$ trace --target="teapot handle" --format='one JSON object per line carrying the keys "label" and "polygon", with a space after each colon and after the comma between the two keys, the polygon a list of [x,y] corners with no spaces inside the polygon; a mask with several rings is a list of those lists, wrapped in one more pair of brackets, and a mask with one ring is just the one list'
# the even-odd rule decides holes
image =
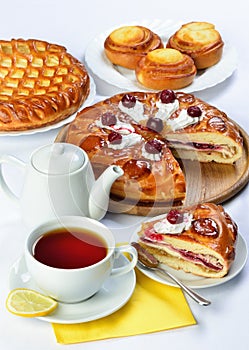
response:
{"label": "teapot handle", "polygon": [[19,167],[24,168],[26,164],[22,161],[12,156],[8,155],[3,155],[5,156],[0,157],[0,186],[8,197],[16,202],[19,201],[19,197],[11,190],[5,179],[3,174],[3,170],[2,166],[4,163],[9,164],[16,165]]}

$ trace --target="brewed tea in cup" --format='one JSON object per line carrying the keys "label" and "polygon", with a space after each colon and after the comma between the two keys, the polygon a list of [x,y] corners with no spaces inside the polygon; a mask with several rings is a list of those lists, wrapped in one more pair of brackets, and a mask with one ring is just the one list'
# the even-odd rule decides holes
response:
{"label": "brewed tea in cup", "polygon": [[105,258],[108,252],[108,248],[104,239],[94,232],[86,229],[81,229],[71,227],[73,228],[61,228],[50,231],[41,236],[35,243],[32,250],[34,258],[38,261],[44,264],[55,268],[68,269],[74,269],[87,267],[95,264]]}
{"label": "brewed tea in cup", "polygon": [[[89,218],[77,216],[65,216],[55,220],[49,221],[33,230],[27,237],[25,245],[25,259],[28,271],[39,288],[46,294],[61,302],[70,303],[80,302],[92,296],[100,290],[107,278],[121,275],[130,272],[135,266],[137,262],[137,252],[132,246],[126,245],[119,247],[115,247],[115,240],[113,235],[109,228],[97,221]],[[117,268],[114,267],[114,261],[123,253],[129,253],[131,256],[131,260],[125,259],[123,265]]]}

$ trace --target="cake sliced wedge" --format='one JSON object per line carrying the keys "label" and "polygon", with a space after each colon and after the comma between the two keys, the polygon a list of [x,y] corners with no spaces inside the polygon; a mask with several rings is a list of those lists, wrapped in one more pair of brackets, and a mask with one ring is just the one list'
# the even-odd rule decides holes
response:
{"label": "cake sliced wedge", "polygon": [[138,233],[139,237],[138,243],[150,253],[159,261],[175,269],[180,269],[186,272],[205,277],[220,278],[227,274],[235,257],[235,247],[238,231],[238,226],[232,219],[222,206],[211,203],[204,203],[179,210],[173,209],[166,214],[149,221],[143,223]]}
{"label": "cake sliced wedge", "polygon": [[175,155],[183,159],[197,160],[201,162],[213,162],[225,164],[232,164],[242,157],[243,140],[235,123],[229,119],[225,113],[217,108],[189,94],[179,93],[175,93],[176,98],[179,102],[179,108],[166,120],[167,128],[167,133],[166,137],[172,150],[175,150]]}

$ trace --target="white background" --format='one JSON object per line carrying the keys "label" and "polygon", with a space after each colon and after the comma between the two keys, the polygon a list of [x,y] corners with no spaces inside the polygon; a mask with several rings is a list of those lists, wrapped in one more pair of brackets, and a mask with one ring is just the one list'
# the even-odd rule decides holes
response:
{"label": "white background", "polygon": [[[102,0],[81,1],[77,0],[61,0],[23,1],[13,0],[1,2],[1,12],[0,35],[1,39],[22,38],[35,38],[64,45],[68,51],[80,60],[84,60],[84,52],[88,44],[95,36],[111,27],[137,20],[157,18],[161,20],[170,19],[177,21],[208,21],[214,23],[225,41],[236,47],[238,54],[238,67],[234,74],[224,82],[210,89],[196,93],[196,95],[222,110],[249,132],[248,96],[249,60],[249,21],[246,1],[238,0],[234,2],[211,0],[204,2],[199,0],[177,1],[153,0],[154,1],[128,0],[124,1]],[[249,281],[249,270],[247,264],[241,274],[231,281],[221,286],[201,290],[202,294],[213,301],[211,306],[203,308],[188,299],[192,311],[197,321],[197,325],[159,333],[66,346],[70,350],[84,349],[95,350],[134,349],[138,348],[149,349],[155,348],[203,350],[215,348],[230,350],[235,348],[241,350],[248,349],[249,337],[249,305],[248,301]],[[10,267],[22,253],[24,240],[27,232],[21,220],[19,208],[7,199],[1,192],[0,197],[0,276],[1,280],[0,297],[0,348],[8,350],[59,349],[63,346],[57,344],[50,324],[34,319],[26,319],[15,317],[5,310],[5,300],[8,293],[8,276]],[[11,154],[25,161],[28,159],[33,149],[46,143],[53,142],[59,130],[58,129],[32,135],[12,137],[0,137],[0,154]],[[248,221],[249,195],[248,186],[242,192],[223,205],[239,226],[240,232],[249,244]],[[136,224],[136,219],[125,216],[120,217],[109,215],[102,221],[112,227],[118,241],[128,240],[132,231],[132,226]],[[9,171],[14,188],[19,189],[22,181],[21,177],[14,169]],[[97,94],[96,101],[102,98]]]}

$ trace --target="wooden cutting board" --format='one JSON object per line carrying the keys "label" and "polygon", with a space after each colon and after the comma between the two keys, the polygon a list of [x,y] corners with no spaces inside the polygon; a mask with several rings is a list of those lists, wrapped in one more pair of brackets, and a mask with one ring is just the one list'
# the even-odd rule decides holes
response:
{"label": "wooden cutting board", "polygon": [[[217,204],[221,204],[230,199],[240,192],[249,181],[249,135],[238,125],[237,125],[244,140],[243,151],[241,159],[232,165],[212,163],[202,163],[195,161],[183,160],[183,169],[185,174],[187,186],[187,190],[185,206],[203,202],[212,202]],[[111,200],[110,200],[109,209],[110,212],[131,214],[136,215],[150,216],[158,215],[167,211],[171,208],[169,207],[156,207],[150,208],[146,211],[144,207],[124,204]],[[67,133],[68,125],[61,129],[54,142],[64,142]]]}

